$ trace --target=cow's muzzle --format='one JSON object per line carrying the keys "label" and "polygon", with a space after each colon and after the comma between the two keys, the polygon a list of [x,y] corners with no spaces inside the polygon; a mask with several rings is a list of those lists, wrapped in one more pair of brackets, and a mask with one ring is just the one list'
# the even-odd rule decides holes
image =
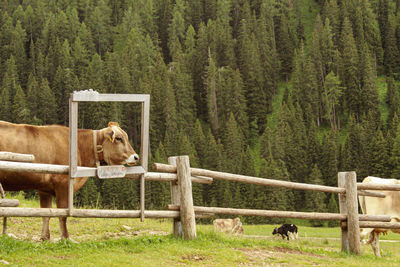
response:
{"label": "cow's muzzle", "polygon": [[126,160],[126,164],[129,165],[134,165],[139,161],[139,157],[136,153],[134,154],[133,154]]}

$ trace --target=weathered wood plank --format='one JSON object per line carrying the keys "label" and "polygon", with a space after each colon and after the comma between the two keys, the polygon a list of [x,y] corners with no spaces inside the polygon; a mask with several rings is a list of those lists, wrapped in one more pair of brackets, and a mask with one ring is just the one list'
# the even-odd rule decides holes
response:
{"label": "weathered wood plank", "polygon": [[0,160],[8,161],[23,162],[33,162],[35,159],[34,155],[30,154],[26,154],[16,153],[10,152],[0,151]]}

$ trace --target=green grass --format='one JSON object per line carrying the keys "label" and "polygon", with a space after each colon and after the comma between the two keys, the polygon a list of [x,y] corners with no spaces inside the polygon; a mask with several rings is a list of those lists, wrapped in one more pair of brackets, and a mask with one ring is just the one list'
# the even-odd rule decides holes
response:
{"label": "green grass", "polygon": [[[272,235],[272,229],[278,225],[244,225],[244,236],[232,236],[214,232],[212,225],[197,225],[197,239],[190,241],[186,241],[180,238],[174,238],[171,233],[173,221],[148,219],[141,223],[138,219],[110,219],[68,218],[68,226],[71,240],[59,240],[60,233],[57,219],[51,219],[50,224],[52,238],[50,242],[39,242],[41,218],[8,218],[8,232],[16,237],[0,236],[0,264],[4,261],[13,266],[148,266],[237,266],[241,265],[248,266],[276,265],[305,266],[315,265],[324,266],[392,266],[400,264],[400,243],[381,242],[382,258],[378,259],[374,256],[369,245],[362,245],[362,256],[356,256],[340,252],[340,228],[312,227],[299,225],[299,239],[288,242]],[[20,199],[21,207],[39,207],[38,201],[24,200],[20,195],[11,197]],[[388,239],[400,241],[400,235],[389,234],[380,238],[383,240]]]}

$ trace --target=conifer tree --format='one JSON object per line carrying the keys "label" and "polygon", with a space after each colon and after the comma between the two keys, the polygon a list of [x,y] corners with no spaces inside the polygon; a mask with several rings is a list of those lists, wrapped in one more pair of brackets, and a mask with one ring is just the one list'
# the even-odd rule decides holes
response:
{"label": "conifer tree", "polygon": [[348,124],[349,132],[348,136],[345,143],[343,152],[344,154],[342,159],[344,163],[344,166],[342,166],[342,169],[350,170],[354,170],[358,173],[362,171],[360,168],[362,165],[362,158],[358,155],[364,155],[364,146],[362,138],[362,133],[364,130],[360,124],[355,121],[354,117],[351,117]]}
{"label": "conifer tree", "polygon": [[330,122],[331,127],[335,130],[339,130],[339,126],[340,126],[339,122],[340,114],[339,115],[340,107],[340,100],[342,95],[343,89],[340,85],[340,81],[338,77],[331,71],[325,78],[325,90],[323,95],[325,104],[326,111],[325,115]]}
{"label": "conifer tree", "polygon": [[[257,208],[260,209],[283,210],[290,210],[293,205],[293,194],[291,190],[275,187],[274,188],[268,187],[259,187],[257,194],[256,202],[258,203]],[[289,181],[289,175],[283,163],[281,162],[277,162],[271,158],[267,160],[262,159],[260,163],[261,163],[260,176],[270,179],[274,179],[278,180]],[[277,223],[283,220],[280,219],[271,219],[272,222]]]}
{"label": "conifer tree", "polygon": [[192,0],[194,1],[189,1],[187,2],[186,17],[188,18],[185,20],[197,30],[199,26],[202,21],[204,22],[203,17],[204,19],[204,14],[203,1],[201,0]]}
{"label": "conifer tree", "polygon": [[390,162],[392,166],[391,173],[391,177],[397,179],[399,179],[400,177],[400,126],[397,127],[396,135],[394,139],[392,151],[391,150]]}
{"label": "conifer tree", "polygon": [[109,46],[110,40],[109,32],[111,11],[107,4],[104,0],[99,0],[97,4],[87,19],[88,24],[91,28],[91,32],[93,33],[93,37],[95,41],[97,55],[98,54],[101,56],[105,54],[108,44]]}
{"label": "conifer tree", "polygon": [[234,69],[237,67],[235,52],[234,50],[235,42],[232,35],[232,28],[230,25],[231,18],[230,16],[231,6],[231,2],[226,0],[216,1],[216,18],[214,23],[209,23],[210,29],[210,47],[212,50],[212,54],[215,54],[215,59],[218,66],[228,66]]}
{"label": "conifer tree", "polygon": [[360,95],[361,99],[360,110],[362,113],[364,115],[369,113],[375,121],[379,121],[380,117],[379,104],[379,97],[376,82],[376,72],[373,67],[371,58],[366,42],[361,46],[360,57],[360,68],[359,66],[360,73],[361,93]]}
{"label": "conifer tree", "polygon": [[255,125],[261,132],[265,125],[266,115],[268,110],[267,105],[266,93],[263,87],[264,83],[264,78],[261,61],[259,55],[256,35],[251,30],[252,26],[248,20],[241,20],[240,34],[238,39],[239,53],[239,69],[243,76],[243,79],[247,104],[247,110],[250,126]]}
{"label": "conifer tree", "polygon": [[11,98],[10,94],[9,89],[8,87],[2,87],[2,89],[0,93],[0,103],[1,107],[0,112],[0,120],[11,121],[12,119],[10,115],[11,113]]}
{"label": "conifer tree", "polygon": [[260,52],[261,61],[263,66],[263,70],[265,79],[264,85],[264,89],[266,93],[267,108],[268,112],[272,111],[272,102],[273,96],[277,91],[277,85],[279,78],[280,67],[280,63],[276,46],[275,38],[274,23],[272,11],[270,6],[266,4],[261,6],[260,15],[257,21],[257,25],[258,29],[256,32],[256,36]]}
{"label": "conifer tree", "polygon": [[26,43],[27,41],[26,32],[22,27],[20,21],[17,21],[17,23],[13,31],[12,30],[11,38],[9,41],[9,45],[11,54],[14,56],[16,65],[17,67],[19,76],[22,83],[25,84],[27,80],[28,76],[26,66],[28,62],[25,50]]}
{"label": "conifer tree", "polygon": [[329,135],[325,133],[322,140],[322,144],[321,157],[319,163],[320,168],[324,185],[333,186],[337,186],[338,161],[339,156],[338,153],[338,144],[335,130],[332,130]]}
{"label": "conifer tree", "polygon": [[193,140],[193,144],[196,150],[196,154],[198,155],[199,163],[200,166],[204,166],[205,157],[207,152],[207,142],[206,137],[203,131],[201,123],[199,120],[196,120],[193,133],[191,135],[191,139]]}
{"label": "conifer tree", "polygon": [[2,87],[4,88],[8,88],[8,91],[12,100],[17,90],[17,87],[21,85],[18,73],[16,62],[13,55],[11,55],[9,59],[6,61],[5,66],[6,69],[3,76],[2,83]]}
{"label": "conifer tree", "polygon": [[[325,198],[326,199],[325,193],[321,192],[307,191],[305,194],[305,202],[306,210],[316,212],[325,212],[326,210]],[[308,183],[313,184],[322,184],[322,175],[317,165],[314,165],[314,166],[308,180]],[[323,221],[317,220],[311,220],[310,223],[314,226],[321,226],[323,225]]]}
{"label": "conifer tree", "polygon": [[208,41],[207,26],[202,22],[197,33],[197,37],[195,57],[194,75],[193,79],[196,104],[199,119],[207,120],[208,116],[207,95],[207,91],[205,86],[206,82],[206,70],[209,65],[209,50]]}
{"label": "conifer tree", "polygon": [[206,76],[205,87],[207,94],[207,102],[208,116],[208,120],[215,135],[219,137],[219,130],[220,126],[218,112],[217,88],[218,79],[218,75],[217,68],[212,57],[209,51],[209,64],[206,70]]}
{"label": "conifer tree", "polygon": [[386,140],[385,139],[381,130],[378,130],[377,134],[373,137],[372,145],[373,149],[371,149],[372,154],[371,157],[371,171],[370,175],[376,176],[379,177],[389,177],[391,174],[389,170],[390,167],[388,163],[389,163],[389,147]]}
{"label": "conifer tree", "polygon": [[398,89],[392,76],[391,76],[387,78],[387,94],[386,103],[388,104],[389,108],[389,112],[387,120],[387,122],[390,126],[390,124],[393,119],[395,115],[399,113],[399,94]]}
{"label": "conifer tree", "polygon": [[347,106],[351,114],[355,114],[357,120],[359,119],[361,106],[360,108],[360,86],[357,73],[358,54],[352,30],[350,21],[345,17],[343,24],[342,36],[341,41],[343,47],[342,54],[342,67],[340,76],[342,81],[345,88],[344,95]]}
{"label": "conifer tree", "polygon": [[386,24],[385,33],[382,38],[386,39],[385,40],[384,45],[384,62],[385,70],[386,74],[392,74],[399,78],[400,72],[400,66],[399,68],[400,61],[398,57],[399,52],[399,48],[397,47],[396,36],[396,24],[395,20],[396,18],[392,15],[390,15]]}
{"label": "conifer tree", "polygon": [[24,92],[21,87],[21,86],[17,85],[16,90],[13,100],[13,104],[11,109],[12,115],[12,121],[16,123],[29,123],[30,121],[30,111],[26,102],[26,97]]}
{"label": "conifer tree", "polygon": [[[331,194],[331,196],[328,203],[327,210],[330,213],[337,213],[339,212],[339,208],[334,194]],[[331,227],[337,227],[339,224],[339,222],[337,221],[328,221],[328,226]]]}
{"label": "conifer tree", "polygon": [[243,152],[243,138],[242,134],[232,113],[231,112],[230,118],[227,125],[227,129],[225,135],[223,139],[224,148],[227,158],[226,162],[229,167],[226,171],[233,173],[240,173],[241,169],[241,165]]}
{"label": "conifer tree", "polygon": [[38,99],[38,109],[39,107],[37,114],[38,118],[45,124],[53,124],[57,122],[57,108],[56,101],[54,93],[50,87],[48,82],[45,78],[41,82],[39,89]]}
{"label": "conifer tree", "polygon": [[177,0],[173,8],[172,14],[172,18],[168,26],[168,46],[171,57],[173,61],[177,61],[177,54],[182,52],[182,48],[184,40],[185,34],[186,29],[185,28],[184,16],[185,10],[185,4],[183,0]]}
{"label": "conifer tree", "polygon": [[[224,130],[230,115],[232,112],[240,128],[245,136],[249,136],[249,127],[248,118],[246,110],[246,100],[244,94],[243,82],[240,74],[239,70],[233,70],[229,67],[223,67],[218,70],[217,99],[219,119],[220,125],[222,125],[222,132]],[[258,132],[257,135],[258,138]]]}
{"label": "conifer tree", "polygon": [[289,76],[292,71],[293,67],[292,62],[293,61],[295,44],[289,24],[288,20],[285,14],[281,14],[277,26],[276,24],[277,30],[277,36],[276,34],[277,41],[276,45],[279,55],[281,62],[281,74],[288,82]]}

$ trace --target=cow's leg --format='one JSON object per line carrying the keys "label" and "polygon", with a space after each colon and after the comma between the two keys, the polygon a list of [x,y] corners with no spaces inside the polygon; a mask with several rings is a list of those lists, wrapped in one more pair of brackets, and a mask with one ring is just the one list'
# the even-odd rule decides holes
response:
{"label": "cow's leg", "polygon": [[[52,206],[52,195],[47,193],[41,192],[39,190],[38,195],[39,193],[40,203],[40,207],[43,208],[51,208]],[[41,240],[50,240],[50,234],[49,223],[50,217],[42,217],[43,224],[42,227]]]}
{"label": "cow's leg", "polygon": [[[63,189],[59,190],[56,189],[56,202],[57,208],[68,208],[68,191],[67,189]],[[70,237],[69,236],[66,223],[67,221],[67,217],[59,217],[59,221],[61,233],[61,237],[62,239],[66,239]]]}
{"label": "cow's leg", "polygon": [[371,239],[370,237],[371,245],[371,246],[376,257],[381,257],[379,243],[379,232],[373,231],[370,233]]}

